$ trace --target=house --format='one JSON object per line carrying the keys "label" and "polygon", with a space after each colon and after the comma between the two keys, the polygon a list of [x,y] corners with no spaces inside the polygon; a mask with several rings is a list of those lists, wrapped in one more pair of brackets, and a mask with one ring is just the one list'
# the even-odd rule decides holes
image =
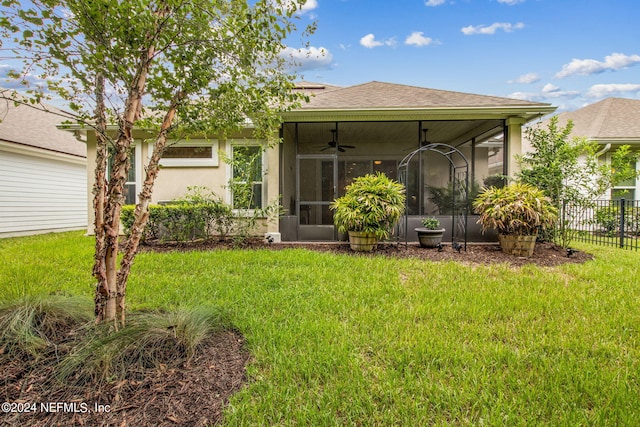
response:
{"label": "house", "polygon": [[[621,145],[630,145],[635,152],[640,151],[640,100],[610,97],[577,110],[558,114],[558,126],[565,127],[570,119],[574,125],[570,137],[583,137],[598,144],[603,148],[600,152],[604,161],[608,160],[611,152]],[[623,197],[627,199],[640,199],[640,178],[634,180],[623,182],[611,189],[608,195],[613,199]],[[635,170],[640,170],[640,162],[634,162]],[[544,128],[548,125],[548,119],[539,124]],[[525,150],[529,150],[530,146],[525,138]]]}
{"label": "house", "polygon": [[[87,228],[87,218],[86,145],[75,138],[73,134],[58,129],[56,125],[71,115],[53,107],[44,106],[49,112],[27,105],[16,106],[12,101],[1,99],[0,104],[0,237],[6,237]],[[3,94],[8,94],[7,90],[2,90]]]}
{"label": "house", "polygon": [[[348,87],[339,87],[310,82],[299,82],[297,89],[311,95],[310,101],[298,109],[284,113],[280,133],[281,143],[264,151],[261,158],[262,175],[253,181],[256,203],[264,204],[279,197],[286,213],[279,223],[267,225],[266,231],[283,240],[334,240],[338,238],[329,208],[331,201],[342,194],[346,185],[354,178],[367,173],[380,172],[397,178],[405,156],[423,147],[438,147],[438,150],[420,152],[407,167],[405,179],[410,202],[409,213],[415,222],[423,215],[438,214],[442,210],[434,204],[429,188],[445,188],[455,180],[454,172],[465,164],[464,169],[470,180],[481,183],[499,166],[499,172],[511,176],[516,172],[516,164],[510,159],[521,152],[522,125],[556,110],[549,104],[432,89],[376,81]],[[188,186],[207,186],[231,203],[232,199],[226,186],[234,171],[220,160],[218,154],[221,150],[231,157],[238,151],[248,154],[261,152],[263,141],[255,140],[248,129],[243,133],[226,140],[192,138],[172,145],[163,157],[161,171],[156,181],[153,198],[156,203],[184,196]],[[144,131],[136,134],[128,192],[129,202],[135,202],[135,195],[142,180],[143,160],[148,158],[151,146],[144,141]],[[90,134],[87,139],[88,161],[91,166],[95,159],[95,136]],[[91,191],[92,175],[90,171],[87,194]],[[455,160],[450,156],[453,151],[459,156]]]}

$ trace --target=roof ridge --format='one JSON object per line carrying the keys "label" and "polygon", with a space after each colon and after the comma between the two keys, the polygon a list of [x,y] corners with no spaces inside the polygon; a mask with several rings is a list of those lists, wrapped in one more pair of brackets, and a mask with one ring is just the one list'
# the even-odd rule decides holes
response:
{"label": "roof ridge", "polygon": [[[345,89],[352,88],[359,86],[364,86],[369,84],[376,83],[392,86],[402,87],[409,88],[413,88],[419,90],[427,91],[436,92],[444,94],[452,94],[478,96],[480,97],[491,98],[515,101],[532,102],[515,98],[511,98],[503,96],[478,94],[474,92],[467,92],[435,88],[419,86],[410,84],[406,84],[390,82],[386,82],[373,80],[369,82],[357,85],[344,87]],[[538,104],[543,104],[552,105],[547,103],[535,103]]]}

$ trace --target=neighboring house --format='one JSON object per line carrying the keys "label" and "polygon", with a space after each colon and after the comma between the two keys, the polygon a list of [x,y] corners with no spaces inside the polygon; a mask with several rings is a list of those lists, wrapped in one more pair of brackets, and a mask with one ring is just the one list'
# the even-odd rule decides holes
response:
{"label": "neighboring house", "polygon": [[70,115],[55,108],[47,106],[49,113],[27,105],[14,106],[14,102],[0,99],[0,237],[6,237],[78,229],[84,229],[87,225],[87,194],[86,145],[76,139],[72,133],[60,130],[55,126]]}
{"label": "neighboring house", "polygon": [[[261,158],[264,175],[253,183],[258,203],[265,204],[279,197],[287,214],[279,223],[268,225],[267,231],[284,240],[336,240],[337,235],[329,208],[331,201],[343,194],[344,188],[353,178],[368,173],[380,171],[394,178],[398,176],[398,164],[408,154],[426,144],[437,143],[447,144],[464,154],[469,164],[468,172],[471,179],[481,184],[492,172],[489,167],[502,166],[498,172],[513,176],[517,164],[510,159],[521,152],[522,125],[556,110],[549,104],[377,82],[373,82],[344,88],[308,82],[300,82],[297,89],[311,95],[310,102],[293,111],[283,113],[283,124],[280,130],[281,144],[266,150]],[[245,153],[260,150],[264,142],[253,139],[249,128],[245,133],[226,140],[195,138],[174,144],[165,155],[154,189],[153,202],[160,202],[184,196],[188,186],[207,186],[231,203],[232,199],[226,186],[234,171],[217,157],[220,149],[229,157],[239,150]],[[418,156],[407,180],[410,214],[416,222],[421,216],[437,213],[438,209],[430,199],[429,187],[446,187],[451,181],[451,163],[439,153],[426,152]],[[129,202],[134,202],[142,180],[143,160],[148,158],[151,148],[142,130],[133,135],[136,139],[128,188]],[[88,164],[93,166],[95,159],[95,135],[87,135]],[[88,182],[87,194],[91,193],[92,182]],[[496,162],[496,152],[502,153]]]}
{"label": "neighboring house", "polygon": [[[564,128],[570,119],[574,124],[571,137],[584,137],[599,144],[602,148],[601,152],[603,160],[608,161],[611,152],[621,145],[629,144],[635,152],[640,151],[640,100],[621,98],[608,98],[571,112],[565,112],[558,114],[558,125]],[[629,199],[640,199],[640,178],[621,183],[610,191],[606,196],[614,199],[622,197]],[[548,124],[548,119],[539,123],[544,129]],[[640,171],[640,162],[634,162],[635,169]],[[530,150],[530,145],[525,140],[525,150]]]}

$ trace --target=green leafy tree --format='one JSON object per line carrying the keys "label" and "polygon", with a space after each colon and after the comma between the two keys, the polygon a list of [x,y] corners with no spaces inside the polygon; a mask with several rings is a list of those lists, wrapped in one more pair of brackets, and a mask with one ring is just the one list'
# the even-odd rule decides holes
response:
{"label": "green leafy tree", "polygon": [[[520,181],[542,189],[561,213],[564,203],[580,209],[590,208],[593,200],[604,195],[607,191],[618,183],[637,176],[635,169],[631,167],[630,159],[635,159],[637,155],[631,153],[629,145],[623,145],[612,151],[610,162],[601,161],[598,154],[602,148],[596,143],[585,138],[571,137],[574,122],[570,121],[563,127],[559,126],[558,117],[554,116],[549,121],[547,127],[535,126],[526,129],[526,136],[534,149],[518,158],[522,170],[516,178]],[[547,231],[545,237],[554,240],[565,248],[570,244],[575,228],[568,223],[570,219],[562,216],[556,228]]]}
{"label": "green leafy tree", "polygon": [[[21,59],[24,66],[13,75],[25,83],[34,74],[46,81],[49,90],[67,100],[79,121],[94,129],[97,136],[94,199],[96,245],[93,274],[97,280],[95,297],[97,321],[113,321],[116,329],[124,324],[126,284],[148,216],[148,208],[161,156],[169,140],[193,133],[223,135],[241,129],[249,118],[255,127],[255,137],[270,139],[280,122],[280,112],[298,106],[303,96],[292,91],[294,76],[286,72],[285,40],[296,31],[295,12],[306,0],[143,0],[132,2],[117,0],[1,0],[0,5],[0,34],[3,51],[12,50],[14,59]],[[145,173],[125,251],[119,264],[119,222],[135,127],[147,129],[155,143]],[[36,107],[43,95],[34,91],[28,103]],[[314,30],[311,25],[301,32],[302,38]],[[110,173],[106,166],[111,151]]]}

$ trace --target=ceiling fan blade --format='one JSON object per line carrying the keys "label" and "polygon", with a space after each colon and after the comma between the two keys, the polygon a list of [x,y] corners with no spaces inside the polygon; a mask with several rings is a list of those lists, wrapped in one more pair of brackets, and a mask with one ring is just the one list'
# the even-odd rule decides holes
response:
{"label": "ceiling fan blade", "polygon": [[340,147],[347,148],[356,148],[355,146],[349,145],[340,145]]}

